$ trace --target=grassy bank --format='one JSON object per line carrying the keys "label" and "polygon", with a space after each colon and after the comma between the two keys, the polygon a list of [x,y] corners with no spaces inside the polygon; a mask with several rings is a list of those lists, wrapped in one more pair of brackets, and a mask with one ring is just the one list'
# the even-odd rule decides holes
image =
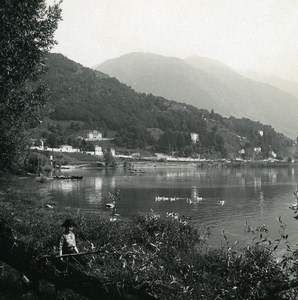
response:
{"label": "grassy bank", "polygon": [[[40,264],[44,270],[38,270],[38,278],[31,279],[29,275],[25,274],[33,284],[20,296],[29,295],[27,299],[66,299],[68,293],[76,296],[67,299],[84,299],[84,295],[94,299],[203,299],[266,299],[274,287],[289,283],[289,277],[276,262],[273,249],[275,245],[270,243],[265,233],[260,230],[253,246],[242,249],[226,241],[226,245],[218,249],[208,247],[208,231],[203,229],[195,229],[189,224],[170,217],[161,218],[153,213],[146,216],[137,216],[112,222],[106,218],[94,213],[71,210],[48,209],[37,194],[29,194],[19,191],[10,190],[1,192],[0,201],[0,237],[3,247],[7,240],[12,238],[14,242],[13,250],[16,256],[14,260],[26,265],[26,257],[30,260],[27,264]],[[84,255],[83,261],[57,264],[54,260],[48,259],[46,263],[41,265],[40,257],[47,255],[52,256],[57,255],[57,243],[62,231],[61,223],[70,216],[77,225],[75,230],[79,251],[99,251],[91,255]],[[71,282],[67,280],[74,272],[79,280],[83,281],[92,277],[93,288],[99,286],[103,294],[94,295],[77,289],[74,293],[65,290]],[[60,282],[56,280],[61,274],[52,271],[56,268],[64,274]],[[285,299],[296,299],[295,289]],[[7,277],[2,276],[0,283],[7,282]],[[6,260],[5,255],[1,254],[2,262]],[[7,292],[13,294],[14,287]],[[49,271],[53,276],[48,278]],[[54,280],[54,285],[49,278]]]}

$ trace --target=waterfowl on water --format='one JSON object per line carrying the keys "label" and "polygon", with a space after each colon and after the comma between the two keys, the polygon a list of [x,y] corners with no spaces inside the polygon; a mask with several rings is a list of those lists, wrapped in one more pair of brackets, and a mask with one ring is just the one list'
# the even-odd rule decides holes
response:
{"label": "waterfowl on water", "polygon": [[226,203],[224,202],[226,201],[222,200],[220,202],[219,200],[219,205],[222,206]]}
{"label": "waterfowl on water", "polygon": [[195,203],[192,199],[188,198],[186,198],[186,202],[189,204],[194,204]]}
{"label": "waterfowl on water", "polygon": [[114,208],[115,207],[115,203],[113,202],[111,203],[107,203],[104,205],[108,208]]}

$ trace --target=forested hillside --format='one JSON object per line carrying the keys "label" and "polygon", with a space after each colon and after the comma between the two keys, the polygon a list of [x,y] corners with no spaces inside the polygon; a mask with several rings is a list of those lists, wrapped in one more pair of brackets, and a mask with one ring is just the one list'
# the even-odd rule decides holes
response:
{"label": "forested hillside", "polygon": [[149,53],[143,53],[137,52],[123,55],[117,58],[108,60],[96,68],[96,69],[116,78],[139,92],[151,93],[154,95],[164,97],[168,99],[186,103],[209,110],[213,109],[217,112],[227,117],[232,116],[240,118],[244,117],[256,121],[271,125],[277,130],[292,138],[296,138],[298,130],[296,119],[296,113],[298,110],[298,98],[274,86],[253,80],[248,79],[220,62],[203,57],[194,56],[183,59],[165,56]]}
{"label": "forested hillside", "polygon": [[[92,70],[74,62],[59,54],[49,54],[48,59],[48,73],[44,78],[49,88],[49,100],[43,111],[44,122],[32,131],[43,137],[48,145],[67,143],[74,144],[76,135],[81,129],[96,129],[106,132],[112,129],[115,134],[115,147],[141,148],[156,152],[175,153],[176,155],[187,156],[198,154],[211,157],[239,156],[238,151],[244,148],[253,155],[252,148],[259,146],[263,148],[262,156],[268,156],[269,150],[273,150],[281,156],[287,155],[286,147],[291,145],[291,141],[282,135],[275,132],[271,126],[267,126],[245,119],[225,118],[211,111],[201,110],[193,106],[142,93],[137,93],[129,87],[110,77],[100,72]],[[199,142],[195,144],[191,142],[190,132],[199,133]],[[265,133],[262,137],[258,134],[259,129]]]}

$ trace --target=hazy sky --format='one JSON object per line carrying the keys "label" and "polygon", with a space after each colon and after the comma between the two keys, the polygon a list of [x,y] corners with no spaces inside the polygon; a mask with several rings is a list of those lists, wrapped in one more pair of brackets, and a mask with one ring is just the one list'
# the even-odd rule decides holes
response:
{"label": "hazy sky", "polygon": [[[52,52],[59,52],[84,65],[90,67],[98,64],[108,59],[132,52],[149,52],[163,55],[183,58],[190,55],[196,55],[203,56],[218,60],[237,70],[253,70],[267,74],[273,74],[298,81],[298,0],[293,0],[64,0],[62,6],[62,14],[63,18],[56,33],[56,39],[59,43]],[[49,4],[55,0],[47,0]]]}

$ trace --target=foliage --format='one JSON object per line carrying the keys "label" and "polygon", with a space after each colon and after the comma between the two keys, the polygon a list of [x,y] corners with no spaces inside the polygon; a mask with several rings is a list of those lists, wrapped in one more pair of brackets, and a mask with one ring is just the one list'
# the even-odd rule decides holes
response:
{"label": "foliage", "polygon": [[105,167],[115,167],[116,165],[116,163],[114,158],[111,152],[111,150],[109,147],[104,153],[104,157]]}
{"label": "foliage", "polygon": [[1,130],[0,137],[1,152],[0,168],[13,168],[25,152],[27,141],[24,132],[28,122],[38,121],[38,113],[45,102],[45,86],[40,80],[40,75],[45,72],[46,67],[44,55],[55,43],[53,36],[54,32],[57,27],[57,23],[60,18],[60,11],[58,5],[47,7],[43,0],[16,0],[12,1],[8,0],[3,0],[0,5],[0,25],[1,29],[0,38],[0,123]]}
{"label": "foliage", "polygon": [[38,174],[38,175],[44,172],[41,171],[43,170],[47,171],[44,173],[49,173],[52,169],[50,165],[50,161],[48,157],[40,153],[36,152],[31,152],[26,159],[24,169],[25,167],[25,170],[31,173]]}
{"label": "foliage", "polygon": [[[83,268],[78,265],[82,272],[94,276],[101,281],[103,286],[116,288],[124,300],[127,291],[142,289],[148,294],[159,299],[239,299],[265,299],[275,289],[289,283],[291,278],[297,274],[297,266],[284,256],[283,262],[278,263],[275,258],[274,253],[279,244],[288,238],[282,230],[280,240],[271,243],[265,226],[254,228],[247,225],[246,230],[257,235],[253,243],[246,247],[242,248],[237,244],[230,244],[223,231],[223,237],[227,244],[219,248],[212,248],[205,244],[209,234],[207,229],[196,229],[186,222],[172,217],[161,216],[153,212],[146,216],[137,215],[129,219],[123,219],[112,222],[107,218],[91,213],[84,213],[59,210],[54,208],[46,210],[38,195],[19,194],[15,191],[9,191],[1,202],[0,219],[5,226],[12,228],[20,240],[40,254],[57,254],[57,242],[62,230],[60,226],[65,218],[72,217],[76,224],[77,243],[80,251],[103,250],[97,254],[86,256],[86,263]],[[288,293],[287,299],[295,299],[295,294]],[[285,227],[280,219],[281,228]],[[286,266],[288,274],[284,272]]]}

